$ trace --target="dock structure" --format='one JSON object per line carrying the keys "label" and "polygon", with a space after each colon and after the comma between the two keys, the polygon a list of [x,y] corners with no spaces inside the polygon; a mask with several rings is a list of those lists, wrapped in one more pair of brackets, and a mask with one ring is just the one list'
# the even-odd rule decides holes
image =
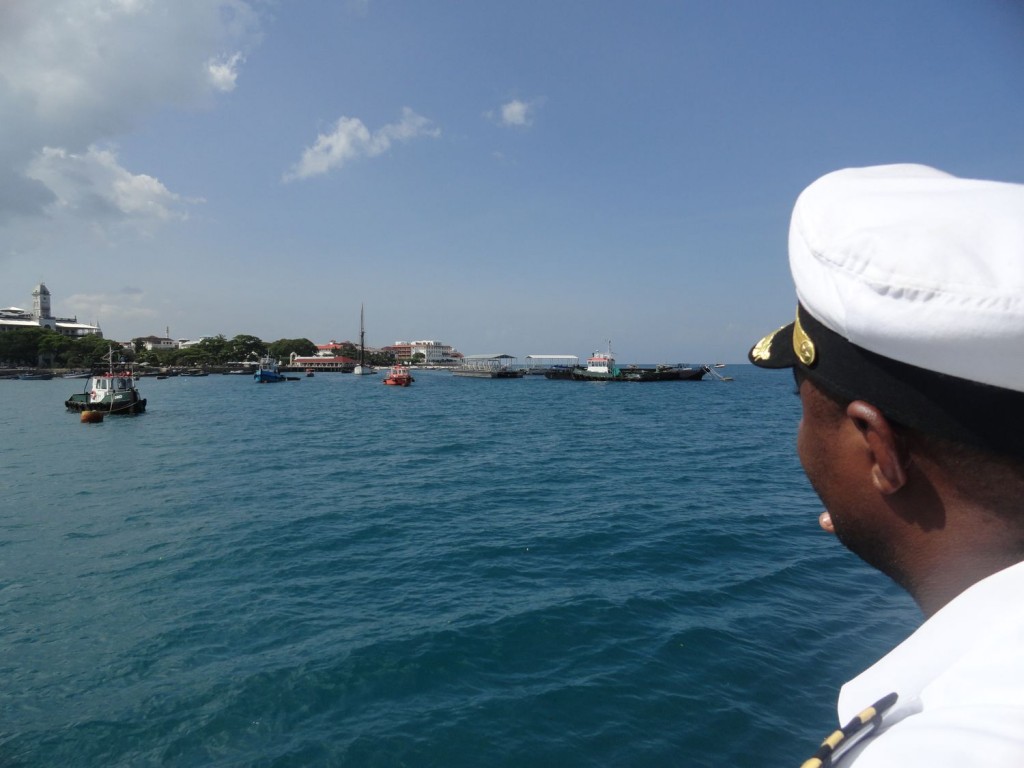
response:
{"label": "dock structure", "polygon": [[498,379],[521,378],[525,375],[525,370],[517,366],[515,356],[506,354],[483,354],[464,356],[462,365],[452,370],[453,375],[465,377]]}
{"label": "dock structure", "polygon": [[526,366],[525,371],[527,375],[546,375],[550,372],[568,372],[579,366],[579,357],[575,355],[532,354],[526,356]]}

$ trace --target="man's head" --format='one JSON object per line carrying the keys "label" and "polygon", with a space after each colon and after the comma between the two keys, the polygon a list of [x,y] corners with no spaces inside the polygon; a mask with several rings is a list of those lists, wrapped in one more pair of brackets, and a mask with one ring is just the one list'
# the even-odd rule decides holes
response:
{"label": "man's head", "polygon": [[799,196],[793,212],[789,241],[790,263],[799,303],[795,321],[761,340],[750,352],[751,363],[766,368],[791,367],[838,397],[871,401],[893,420],[922,431],[996,451],[1024,456],[1024,429],[1008,428],[1024,411],[1024,185],[960,179],[922,165],[895,165],[838,171],[820,178]]}
{"label": "man's head", "polygon": [[[954,507],[987,483],[977,473],[1011,479],[1016,493],[1024,489],[1024,185],[959,179],[924,166],[900,165],[846,170],[824,176],[805,190],[796,202],[790,230],[790,263],[799,301],[795,321],[762,339],[750,350],[750,362],[762,367],[793,369],[804,408],[797,447],[809,479],[828,508],[821,521],[852,550],[914,592],[916,578],[928,568],[915,560],[925,548],[909,546],[928,533],[957,528],[949,519]],[[987,505],[1005,511],[1006,503]]]}

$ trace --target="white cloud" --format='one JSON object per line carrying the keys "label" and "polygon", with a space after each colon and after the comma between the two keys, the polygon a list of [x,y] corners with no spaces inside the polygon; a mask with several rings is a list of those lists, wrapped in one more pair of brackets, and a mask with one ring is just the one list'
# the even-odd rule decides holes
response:
{"label": "white cloud", "polygon": [[[244,50],[259,41],[259,20],[250,0],[48,0],[3,0],[0,4],[0,168],[0,223],[45,212],[52,216],[80,211],[92,203],[127,222],[137,217],[147,222],[175,218],[175,196],[141,169],[129,172],[94,147],[127,132],[164,106],[195,107],[209,102],[215,95],[235,88]],[[226,57],[223,51],[240,51]]]}
{"label": "white cloud", "polygon": [[157,332],[153,322],[158,316],[158,312],[147,304],[148,298],[143,291],[137,288],[125,287],[118,291],[94,293],[78,293],[70,295],[61,303],[61,307],[85,322],[98,322],[102,328],[104,324],[127,325],[134,328],[150,328],[149,332]]}
{"label": "white cloud", "polygon": [[528,126],[532,124],[532,107],[530,103],[518,100],[514,100],[501,106],[500,114],[502,124],[508,126]]}
{"label": "white cloud", "polygon": [[332,133],[318,135],[316,142],[304,150],[300,159],[283,177],[284,181],[294,181],[324,174],[345,164],[351,160],[361,157],[375,157],[388,151],[393,142],[406,142],[422,136],[435,138],[441,136],[441,132],[432,121],[405,107],[403,111],[401,121],[384,126],[373,133],[357,118],[343,116],[338,120]]}
{"label": "white cloud", "polygon": [[239,63],[245,60],[239,51],[229,57],[220,57],[209,61],[207,66],[209,81],[215,89],[224,92],[229,92],[235,89],[238,73],[237,68]]}
{"label": "white cloud", "polygon": [[54,196],[49,209],[56,214],[64,213],[96,220],[129,218],[142,222],[154,222],[186,218],[183,205],[188,202],[169,190],[155,178],[144,174],[133,174],[122,167],[113,151],[91,147],[83,154],[72,153],[60,148],[45,147],[28,166],[26,177],[41,182]]}
{"label": "white cloud", "polygon": [[537,100],[529,102],[516,99],[503,104],[496,110],[489,110],[483,114],[486,118],[506,127],[523,128],[532,126],[538,106]]}

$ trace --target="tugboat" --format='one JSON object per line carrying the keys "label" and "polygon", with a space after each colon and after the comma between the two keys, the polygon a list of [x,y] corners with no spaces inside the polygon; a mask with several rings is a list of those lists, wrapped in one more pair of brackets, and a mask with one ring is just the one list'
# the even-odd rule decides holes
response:
{"label": "tugboat", "polygon": [[588,359],[586,368],[576,368],[571,373],[571,378],[575,380],[595,380],[604,381],[609,380],[614,381],[623,379],[621,371],[617,365],[611,350],[611,343],[609,342],[607,354],[596,350]]}
{"label": "tugboat", "polygon": [[596,351],[588,359],[586,368],[577,367],[551,374],[546,374],[548,378],[567,378],[578,381],[643,382],[666,381],[700,381],[710,370],[709,366],[703,365],[694,368],[688,366],[660,364],[654,367],[643,367],[635,365],[620,367],[613,356],[610,341],[607,353]]}
{"label": "tugboat", "polygon": [[280,373],[277,360],[268,356],[266,356],[260,359],[258,368],[253,376],[256,383],[271,383],[285,381],[286,377]]}
{"label": "tugboat", "polygon": [[69,411],[82,412],[99,411],[97,412],[124,415],[141,413],[145,411],[147,401],[140,394],[135,384],[135,377],[132,371],[127,369],[114,371],[112,350],[107,357],[109,365],[106,373],[94,373],[88,378],[83,392],[74,394],[64,403]]}
{"label": "tugboat", "polygon": [[386,385],[407,387],[415,380],[404,365],[396,365],[391,367],[388,374],[382,382]]}

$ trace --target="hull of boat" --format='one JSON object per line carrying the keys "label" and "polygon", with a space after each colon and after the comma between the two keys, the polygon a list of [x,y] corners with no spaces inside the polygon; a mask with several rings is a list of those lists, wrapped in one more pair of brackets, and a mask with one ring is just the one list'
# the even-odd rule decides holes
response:
{"label": "hull of boat", "polygon": [[576,372],[586,370],[582,368],[556,367],[554,368],[550,368],[544,371],[544,378],[556,380],[572,380]]}
{"label": "hull of boat", "polygon": [[267,370],[259,370],[254,375],[254,380],[258,383],[273,383],[285,381],[286,377],[278,372]]}
{"label": "hull of boat", "polygon": [[402,366],[394,366],[383,380],[383,384],[391,386],[408,386],[415,380],[410,372]]}
{"label": "hull of boat", "polygon": [[67,409],[74,412],[95,411],[119,415],[127,415],[141,413],[145,411],[147,401],[139,396],[136,391],[126,393],[115,393],[112,397],[108,395],[97,401],[90,402],[89,395],[82,393],[73,394],[65,403]]}
{"label": "hull of boat", "polygon": [[92,411],[114,414],[137,414],[145,411],[147,401],[140,395],[134,384],[134,377],[129,373],[109,373],[92,375],[82,391],[71,395],[64,403],[68,410],[77,412]]}
{"label": "hull of boat", "polygon": [[632,368],[628,367],[620,369],[615,372],[606,373],[589,371],[581,368],[572,370],[569,375],[548,376],[548,378],[568,378],[579,381],[645,382],[668,381],[699,381],[708,373],[708,367],[703,365],[694,368],[684,367]]}

